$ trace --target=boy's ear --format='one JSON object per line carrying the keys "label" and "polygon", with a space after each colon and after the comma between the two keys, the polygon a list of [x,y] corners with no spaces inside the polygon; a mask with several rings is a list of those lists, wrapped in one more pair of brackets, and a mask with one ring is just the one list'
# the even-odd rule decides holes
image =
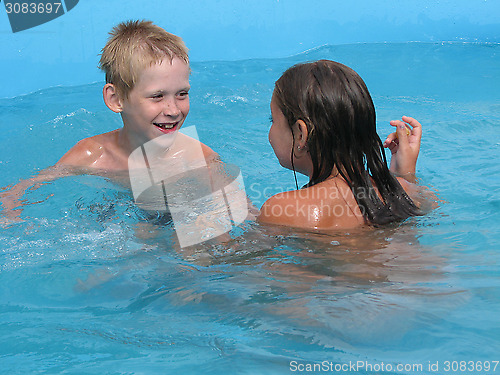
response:
{"label": "boy's ear", "polygon": [[114,85],[110,83],[107,83],[103,88],[103,98],[106,105],[109,109],[116,113],[118,113],[122,112],[123,106],[122,101],[119,94],[118,95],[118,91]]}
{"label": "boy's ear", "polygon": [[295,144],[301,149],[305,149],[307,142],[309,134],[307,126],[304,121],[299,119],[294,125],[294,131],[293,133],[295,137]]}

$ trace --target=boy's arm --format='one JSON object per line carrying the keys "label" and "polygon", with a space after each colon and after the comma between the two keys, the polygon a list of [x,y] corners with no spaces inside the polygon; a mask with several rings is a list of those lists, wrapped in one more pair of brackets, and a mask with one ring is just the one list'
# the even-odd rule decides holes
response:
{"label": "boy's arm", "polygon": [[61,177],[73,174],[70,169],[54,166],[41,171],[36,175],[28,179],[22,180],[14,186],[6,186],[0,194],[1,211],[3,211],[3,215],[6,219],[6,222],[19,221],[22,210],[22,207],[27,203],[21,199],[28,189],[33,190],[37,189],[44,184]]}
{"label": "boy's arm", "polygon": [[390,171],[399,177],[404,177],[408,182],[416,183],[416,177],[415,175],[417,159],[419,154],[422,134],[422,126],[416,119],[403,115],[402,120],[394,120],[389,123],[396,128],[396,132],[391,133],[384,142],[383,146],[390,149],[391,153]]}
{"label": "boy's arm", "polygon": [[82,140],[72,148],[53,166],[41,171],[33,177],[23,180],[12,186],[8,186],[2,189],[0,196],[1,210],[7,222],[19,221],[22,210],[22,207],[27,203],[21,199],[27,190],[33,190],[37,189],[44,184],[48,183],[59,178],[78,174],[82,171],[81,167],[86,163],[90,164],[89,158],[95,158],[95,153],[90,152],[89,145],[87,140]]}

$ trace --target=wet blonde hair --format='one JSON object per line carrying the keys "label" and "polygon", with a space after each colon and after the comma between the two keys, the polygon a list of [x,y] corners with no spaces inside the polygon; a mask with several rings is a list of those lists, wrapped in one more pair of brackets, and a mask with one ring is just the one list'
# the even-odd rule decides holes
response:
{"label": "wet blonde hair", "polygon": [[126,98],[137,82],[141,72],[146,68],[160,62],[167,57],[171,63],[174,56],[189,64],[188,51],[182,39],[177,36],[167,32],[162,28],[155,25],[150,21],[137,21],[123,22],[114,27],[106,44],[102,50],[99,64],[99,68],[105,72],[106,82],[114,85],[121,97]]}

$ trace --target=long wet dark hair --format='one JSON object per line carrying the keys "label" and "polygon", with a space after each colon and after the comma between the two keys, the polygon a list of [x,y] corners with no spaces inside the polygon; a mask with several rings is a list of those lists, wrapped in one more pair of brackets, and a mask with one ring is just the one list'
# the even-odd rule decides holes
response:
{"label": "long wet dark hair", "polygon": [[[406,219],[410,216],[420,215],[421,212],[389,170],[382,143],[376,131],[376,117],[374,105],[365,83],[354,70],[342,64],[327,59],[314,62],[296,65],[288,69],[275,84],[274,96],[277,104],[287,120],[290,128],[299,120],[305,121],[308,131],[307,147],[312,160],[313,172],[306,187],[312,186],[327,179],[335,168],[348,184],[367,223],[378,225]],[[377,194],[376,187],[382,199]]]}

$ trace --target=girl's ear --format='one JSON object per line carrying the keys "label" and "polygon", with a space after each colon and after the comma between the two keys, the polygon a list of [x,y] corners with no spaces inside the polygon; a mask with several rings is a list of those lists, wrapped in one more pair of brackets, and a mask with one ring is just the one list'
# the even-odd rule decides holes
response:
{"label": "girl's ear", "polygon": [[305,150],[307,145],[307,142],[309,134],[307,127],[307,126],[304,121],[299,119],[300,120],[297,120],[293,127],[294,129],[293,133],[295,138],[295,147],[299,150],[297,151]]}
{"label": "girl's ear", "polygon": [[122,112],[123,108],[122,100],[121,99],[116,88],[113,84],[109,83],[108,83],[104,86],[103,91],[103,98],[106,105],[109,109],[116,113],[118,113]]}

